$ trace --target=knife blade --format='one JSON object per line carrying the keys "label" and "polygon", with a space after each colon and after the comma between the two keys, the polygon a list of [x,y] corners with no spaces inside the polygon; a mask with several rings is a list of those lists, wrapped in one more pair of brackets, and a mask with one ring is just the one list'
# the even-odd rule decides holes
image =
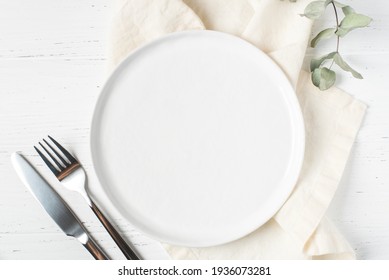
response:
{"label": "knife blade", "polygon": [[104,260],[109,259],[102,249],[96,244],[66,203],[59,195],[46,181],[32,166],[23,156],[18,153],[13,153],[11,159],[14,169],[24,184],[38,201],[41,205],[66,235],[73,237],[80,241],[88,251],[92,254],[95,259]]}

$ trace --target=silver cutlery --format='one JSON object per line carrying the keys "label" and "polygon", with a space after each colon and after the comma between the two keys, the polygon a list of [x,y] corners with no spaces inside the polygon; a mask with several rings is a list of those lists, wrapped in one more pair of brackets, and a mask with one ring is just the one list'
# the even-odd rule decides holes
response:
{"label": "silver cutlery", "polygon": [[49,142],[44,139],[43,140],[47,147],[47,149],[40,141],[39,144],[54,163],[54,164],[36,147],[34,146],[35,149],[46,164],[56,177],[62,184],[62,185],[70,190],[78,192],[85,200],[89,206],[101,222],[107,231],[111,236],[127,259],[132,260],[139,260],[140,258],[135,252],[125,241],[92,200],[86,189],[86,173],[78,161],[64,148],[55,140],[49,136],[48,137],[51,141],[58,149],[54,148]]}
{"label": "silver cutlery", "polygon": [[107,260],[108,258],[104,252],[93,240],[65,202],[61,198],[58,194],[45,180],[31,165],[28,161],[23,158],[20,154],[14,153],[11,158],[14,168],[22,181],[46,211],[62,230],[67,235],[75,238],[82,243],[87,250],[92,254],[95,259],[100,260]]}

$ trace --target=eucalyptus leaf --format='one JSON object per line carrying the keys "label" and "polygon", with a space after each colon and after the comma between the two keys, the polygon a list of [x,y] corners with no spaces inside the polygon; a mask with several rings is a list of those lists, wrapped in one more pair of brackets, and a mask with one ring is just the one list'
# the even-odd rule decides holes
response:
{"label": "eucalyptus leaf", "polygon": [[311,76],[313,84],[321,90],[326,90],[333,86],[336,80],[336,76],[335,72],[325,67],[321,67],[323,68],[318,68],[313,71]]}
{"label": "eucalyptus leaf", "polygon": [[323,30],[316,35],[315,38],[312,39],[310,46],[313,48],[317,46],[317,45],[321,40],[328,39],[335,35],[336,28],[329,28],[324,30]]}
{"label": "eucalyptus leaf", "polygon": [[324,12],[326,8],[326,7],[325,3],[328,1],[313,1],[307,5],[302,16],[309,17],[307,18],[313,19],[317,19],[321,17],[321,16]]}
{"label": "eucalyptus leaf", "polygon": [[370,17],[360,14],[353,13],[346,15],[344,19],[342,20],[336,33],[338,36],[343,37],[348,33],[353,30],[357,28],[361,28],[365,27],[370,23],[372,19]]}
{"label": "eucalyptus leaf", "polygon": [[343,59],[339,53],[336,53],[334,57],[334,62],[341,68],[346,71],[351,73],[355,78],[359,79],[363,79],[363,76],[348,65]]}
{"label": "eucalyptus leaf", "polygon": [[345,6],[341,8],[343,9],[342,10],[345,16],[355,13],[354,9],[349,6]]}
{"label": "eucalyptus leaf", "polygon": [[312,59],[310,65],[310,69],[312,73],[315,69],[316,69],[320,67],[323,63],[325,61],[334,57],[337,52],[332,52],[328,54],[321,57],[317,59]]}

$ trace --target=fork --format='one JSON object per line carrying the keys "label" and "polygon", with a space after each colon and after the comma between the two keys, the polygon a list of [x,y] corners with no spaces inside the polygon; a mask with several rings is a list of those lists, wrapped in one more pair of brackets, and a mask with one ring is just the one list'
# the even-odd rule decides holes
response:
{"label": "fork", "polygon": [[86,190],[86,173],[78,161],[64,148],[55,140],[52,137],[48,136],[52,143],[57,147],[59,151],[52,146],[49,142],[43,139],[48,148],[46,148],[40,141],[39,144],[56,165],[54,165],[35,145],[34,147],[39,155],[56,177],[62,184],[62,185],[70,190],[78,192],[85,200],[102,224],[118,246],[127,259],[132,260],[140,260],[137,254],[130,247],[96,205]]}

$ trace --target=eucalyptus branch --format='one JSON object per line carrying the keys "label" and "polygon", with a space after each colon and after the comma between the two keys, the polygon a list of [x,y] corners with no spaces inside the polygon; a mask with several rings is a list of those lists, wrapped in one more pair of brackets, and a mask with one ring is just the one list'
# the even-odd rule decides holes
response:
{"label": "eucalyptus branch", "polygon": [[[335,51],[311,60],[310,66],[311,76],[313,84],[321,90],[325,90],[328,89],[334,85],[336,80],[336,73],[330,68],[335,64],[343,70],[351,73],[356,78],[363,79],[362,75],[348,65],[341,56],[339,51],[340,39],[346,36],[352,30],[365,27],[369,25],[372,19],[369,17],[355,12],[354,9],[349,6],[333,0],[313,1],[308,4],[304,11],[303,16],[313,20],[320,18],[324,13],[327,7],[331,4],[334,10],[336,23],[336,27],[328,28],[321,31],[311,40],[310,45],[314,49],[320,41],[336,36],[336,47]],[[341,9],[344,15],[343,19],[340,22],[337,8]],[[330,67],[323,66],[331,61]],[[296,0],[290,0],[290,2],[296,2]]]}
{"label": "eucalyptus branch", "polygon": [[[337,10],[334,2],[332,1],[331,3],[333,7],[335,15],[336,22],[336,26],[335,35],[337,31],[338,31],[339,27],[339,19]],[[339,50],[340,38],[337,34],[336,37],[336,41],[337,39],[336,46],[336,52],[339,53]],[[333,59],[329,68],[331,70],[332,67],[334,63],[334,61]]]}
{"label": "eucalyptus branch", "polygon": [[[336,26],[335,35],[337,31],[338,31],[339,27],[339,19],[337,10],[334,2],[332,1],[331,3],[333,7],[335,15],[336,21]],[[340,38],[341,37],[337,36],[337,42],[336,49],[337,53],[339,50],[339,46]]]}

